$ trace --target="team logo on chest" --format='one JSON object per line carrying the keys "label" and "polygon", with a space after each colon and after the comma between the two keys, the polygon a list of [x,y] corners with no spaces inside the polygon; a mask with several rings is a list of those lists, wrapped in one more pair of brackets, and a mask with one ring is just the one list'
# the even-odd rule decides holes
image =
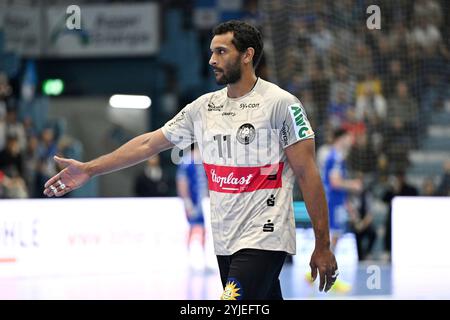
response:
{"label": "team logo on chest", "polygon": [[216,105],[212,102],[208,103],[208,111],[222,111],[223,107],[223,105]]}
{"label": "team logo on chest", "polygon": [[242,144],[246,145],[251,143],[254,139],[256,135],[256,131],[253,125],[249,123],[247,123],[240,126],[237,132],[237,136],[236,137],[238,141]]}

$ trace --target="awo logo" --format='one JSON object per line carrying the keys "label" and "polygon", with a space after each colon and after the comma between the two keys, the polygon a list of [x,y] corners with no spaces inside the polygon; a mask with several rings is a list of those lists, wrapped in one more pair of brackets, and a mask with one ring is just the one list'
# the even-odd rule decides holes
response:
{"label": "awo logo", "polygon": [[284,146],[288,145],[289,141],[289,129],[287,124],[286,121],[283,121],[283,123],[282,127],[280,131],[281,140]]}
{"label": "awo logo", "polygon": [[233,117],[237,114],[234,112],[224,112],[223,111],[222,116],[229,116]]}
{"label": "awo logo", "polygon": [[276,189],[282,187],[282,172],[284,164],[282,163],[257,167],[241,167],[221,166],[203,163],[208,179],[209,190],[224,193],[234,193],[251,192],[264,189]]}
{"label": "awo logo", "polygon": [[306,138],[308,136],[313,134],[313,132],[310,125],[308,121],[305,113],[303,109],[300,104],[294,104],[289,107],[289,110],[291,114],[291,116],[294,122],[296,136],[300,139]]}

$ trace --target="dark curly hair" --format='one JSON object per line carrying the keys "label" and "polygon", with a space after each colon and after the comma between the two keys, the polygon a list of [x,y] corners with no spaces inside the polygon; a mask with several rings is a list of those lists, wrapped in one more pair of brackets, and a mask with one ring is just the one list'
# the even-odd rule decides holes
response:
{"label": "dark curly hair", "polygon": [[221,35],[229,32],[233,32],[233,38],[232,42],[239,52],[243,53],[248,49],[246,48],[252,47],[255,51],[253,59],[253,67],[256,68],[261,59],[263,52],[263,43],[261,34],[259,30],[253,26],[245,22],[236,20],[229,20],[231,21],[224,22],[216,26],[213,31],[213,35]]}

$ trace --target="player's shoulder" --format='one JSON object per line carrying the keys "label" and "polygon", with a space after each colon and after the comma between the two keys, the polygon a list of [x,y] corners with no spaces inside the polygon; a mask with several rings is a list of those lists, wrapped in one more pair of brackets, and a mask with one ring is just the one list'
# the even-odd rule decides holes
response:
{"label": "player's shoulder", "polygon": [[327,156],[329,162],[334,163],[342,162],[343,158],[343,157],[335,148],[331,148],[328,154],[328,158]]}
{"label": "player's shoulder", "polygon": [[275,105],[283,106],[287,107],[294,104],[300,103],[299,99],[295,96],[289,92],[283,89],[276,84],[269,81],[262,79],[257,80],[262,82],[260,84],[258,87],[258,93],[263,97],[266,102],[272,103]]}
{"label": "player's shoulder", "polygon": [[211,103],[214,103],[223,99],[226,98],[226,88],[223,88],[218,90],[206,93],[202,95],[192,102],[191,104],[197,106],[206,106]]}

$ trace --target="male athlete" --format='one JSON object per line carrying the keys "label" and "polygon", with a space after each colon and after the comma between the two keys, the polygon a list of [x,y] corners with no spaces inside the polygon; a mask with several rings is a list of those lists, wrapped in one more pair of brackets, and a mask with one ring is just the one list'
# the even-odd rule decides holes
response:
{"label": "male athlete", "polygon": [[85,163],[71,159],[55,158],[65,168],[46,183],[44,193],[48,196],[61,196],[85,184],[90,178],[134,165],[160,152],[176,146],[182,149],[194,143],[198,143],[209,185],[211,206],[211,225],[223,288],[222,299],[282,299],[279,277],[285,256],[296,253],[292,190],[296,177],[302,191],[315,233],[315,246],[310,263],[313,280],[320,274],[319,290],[328,292],[337,278],[337,264],[330,247],[328,212],[323,186],[315,162],[314,134],[302,105],[297,98],[275,85],[256,76],[255,70],[263,51],[263,44],[260,32],[249,24],[238,21],[230,21],[218,25],[214,30],[210,48],[212,53],[209,63],[213,69],[218,85],[226,85],[223,89],[203,95],[188,105],[177,115],[158,130],[138,136],[111,153]]}

